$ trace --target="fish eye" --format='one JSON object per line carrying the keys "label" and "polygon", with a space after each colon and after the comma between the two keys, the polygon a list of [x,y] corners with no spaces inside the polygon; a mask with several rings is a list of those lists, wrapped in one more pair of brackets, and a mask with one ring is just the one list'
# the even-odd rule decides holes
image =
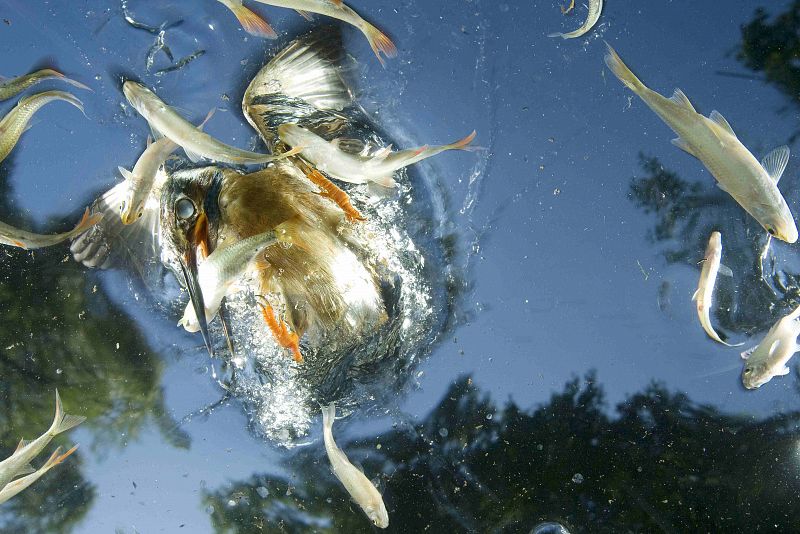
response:
{"label": "fish eye", "polygon": [[120,205],[120,212],[124,212],[125,211],[126,203],[125,201],[122,201]]}
{"label": "fish eye", "polygon": [[141,211],[140,211],[137,216],[139,218],[141,218],[143,216],[143,212]]}
{"label": "fish eye", "polygon": [[184,197],[176,201],[174,208],[175,213],[178,219],[182,220],[186,220],[194,216],[196,212],[195,204],[189,199]]}
{"label": "fish eye", "polygon": [[751,374],[752,370],[752,367],[746,367],[744,371],[744,374],[747,375]]}
{"label": "fish eye", "polygon": [[770,226],[768,227],[767,228],[767,232],[772,236],[774,236],[776,232],[775,233],[775,229]]}

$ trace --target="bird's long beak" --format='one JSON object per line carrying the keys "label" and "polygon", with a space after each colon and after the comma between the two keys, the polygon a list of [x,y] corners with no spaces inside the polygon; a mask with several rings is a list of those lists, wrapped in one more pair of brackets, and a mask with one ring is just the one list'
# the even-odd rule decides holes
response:
{"label": "bird's long beak", "polygon": [[181,265],[186,285],[199,325],[204,342],[211,357],[215,356],[211,340],[205,310],[205,304],[202,291],[198,279],[197,249],[201,247],[202,253],[207,254],[207,220],[203,214],[198,219],[193,232],[189,237],[186,250],[182,259]]}

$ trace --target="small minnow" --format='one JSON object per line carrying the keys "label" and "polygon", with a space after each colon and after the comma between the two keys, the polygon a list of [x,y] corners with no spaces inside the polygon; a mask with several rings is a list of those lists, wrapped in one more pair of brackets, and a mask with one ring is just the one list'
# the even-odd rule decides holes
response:
{"label": "small minnow", "polygon": [[[599,19],[603,5],[603,0],[589,0],[589,9],[587,19],[581,27],[571,32],[567,33],[556,32],[548,35],[548,37],[562,37],[563,39],[576,38],[583,35],[592,29]],[[562,13],[565,13],[569,11],[562,8]],[[572,5],[574,6],[574,0]]]}
{"label": "small minnow", "polygon": [[63,233],[46,235],[29,232],[12,226],[0,221],[0,244],[4,244],[26,249],[36,249],[54,245],[78,236],[99,222],[102,218],[102,213],[91,215],[87,207],[81,220],[72,231]]}
{"label": "small minnow", "polygon": [[360,184],[372,182],[385,187],[392,187],[396,185],[393,176],[395,171],[448,150],[466,150],[476,135],[475,131],[463,139],[451,144],[433,147],[424,146],[419,148],[394,152],[388,147],[371,156],[349,154],[340,149],[338,140],[329,142],[312,132],[293,123],[286,123],[278,126],[278,134],[284,143],[299,150],[302,157],[321,171],[332,177],[349,183]]}
{"label": "small minnow", "polygon": [[181,116],[151,91],[140,84],[130,81],[126,81],[123,86],[123,91],[130,104],[136,109],[149,124],[157,138],[163,135],[182,147],[189,159],[195,162],[202,158],[233,164],[262,164],[287,157],[297,153],[292,151],[276,156],[257,153],[236,148],[223,143],[202,131]]}
{"label": "small minnow", "polygon": [[712,305],[714,288],[718,272],[727,276],[733,276],[732,271],[721,263],[722,247],[720,232],[714,231],[711,235],[706,250],[698,286],[692,298],[697,304],[697,311],[700,322],[707,335],[716,341],[730,347],[739,346],[743,344],[732,345],[722,340],[712,327],[710,320],[710,310]]}
{"label": "small minnow", "polygon": [[[394,44],[388,37],[340,0],[255,0],[260,3],[273,6],[294,9],[306,19],[311,20],[311,13],[316,13],[340,20],[356,27],[364,34],[381,65],[385,66],[385,62],[381,54],[391,58],[396,56],[397,50]],[[242,0],[217,0],[225,5],[235,14],[246,31],[259,37],[275,38],[275,33],[266,21],[242,5]]]}
{"label": "small minnow", "polygon": [[787,363],[796,352],[800,351],[800,347],[797,343],[797,338],[800,333],[800,305],[794,311],[780,319],[769,331],[762,341],[755,347],[741,353],[742,358],[746,360],[742,375],[743,386],[749,389],[755,389],[768,382],[775,376],[784,376],[790,372]]}
{"label": "small minnow", "polygon": [[0,161],[4,160],[15,146],[21,136],[28,127],[28,123],[34,114],[43,106],[52,101],[61,100],[72,104],[84,113],[83,105],[81,101],[69,93],[61,91],[47,91],[22,98],[17,104],[0,122]]}
{"label": "small minnow", "polygon": [[[132,224],[143,215],[145,205],[149,196],[159,168],[169,156],[179,146],[166,137],[151,143],[149,137],[147,147],[137,161],[132,171],[129,171],[123,167],[118,167],[119,171],[128,183],[129,187],[120,204],[120,215],[122,223],[126,225]],[[198,127],[201,130],[213,114],[213,109]]]}
{"label": "small minnow", "polygon": [[389,523],[388,513],[380,493],[362,471],[353,466],[343,451],[337,447],[332,432],[332,428],[335,417],[335,405],[332,403],[327,406],[321,406],[323,417],[323,434],[326,451],[334,474],[341,482],[353,499],[362,509],[373,523],[380,528],[387,528]]}
{"label": "small minnow", "polygon": [[86,417],[69,415],[64,413],[60,397],[56,389],[55,416],[51,427],[43,434],[35,440],[30,442],[21,441],[16,451],[8,458],[0,462],[0,488],[4,487],[16,476],[21,472],[30,471],[29,466],[31,460],[35,458],[54,437],[73,428],[83,422]]}
{"label": "small minnow", "polygon": [[0,504],[7,501],[27,488],[35,482],[51,469],[61,463],[77,449],[79,445],[75,445],[65,453],[61,454],[61,447],[57,448],[42,467],[31,474],[9,482],[0,492]]}
{"label": "small minnow", "polygon": [[666,98],[645,86],[627,67],[611,46],[607,44],[606,64],[623,84],[639,96],[679,137],[672,140],[673,144],[700,160],[715,178],[720,188],[729,194],[772,235],[789,243],[794,243],[798,238],[798,231],[791,212],[777,185],[789,160],[789,147],[783,146],[774,149],[759,163],[746,147],[739,141],[730,125],[719,112],[713,110],[708,118],[697,113],[687,97],[680,89],[676,89],[672,98]]}
{"label": "small minnow", "polygon": [[[198,267],[197,281],[202,292],[206,315],[206,321],[210,322],[217,312],[225,295],[232,284],[237,281],[261,252],[268,247],[278,242],[275,232],[269,231],[242,240],[231,245],[215,249]],[[190,332],[196,332],[200,330],[200,325],[193,305],[190,301],[186,307],[184,314],[178,324]]]}
{"label": "small minnow", "polygon": [[162,76],[167,73],[173,72],[179,70],[191,62],[200,57],[204,55],[206,51],[201,49],[195,52],[176,61],[174,65],[161,69],[155,72],[155,76]]}
{"label": "small minnow", "polygon": [[6,100],[13,97],[32,86],[46,80],[56,79],[67,83],[75,87],[91,91],[89,87],[75,80],[68,78],[63,74],[53,69],[44,69],[10,79],[4,79],[0,76],[0,101]]}

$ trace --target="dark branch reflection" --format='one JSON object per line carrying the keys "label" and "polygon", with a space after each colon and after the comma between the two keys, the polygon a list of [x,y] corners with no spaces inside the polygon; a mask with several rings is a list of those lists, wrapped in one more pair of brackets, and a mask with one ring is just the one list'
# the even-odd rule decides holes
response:
{"label": "dark branch reflection", "polygon": [[[453,532],[528,532],[541,521],[559,521],[573,532],[678,532],[692,525],[693,531],[725,532],[792,528],[800,519],[800,510],[785,506],[797,493],[797,434],[800,412],[782,414],[758,421],[694,403],[684,394],[671,392],[656,382],[616,406],[613,417],[606,408],[603,389],[593,372],[580,379],[575,378],[543,405],[525,411],[512,401],[500,407],[463,376],[452,386],[436,409],[417,426],[404,426],[360,443],[341,443],[352,459],[360,461],[369,475],[380,475],[390,516],[390,532],[423,532],[444,529]],[[320,441],[298,453],[285,468],[292,476],[258,475],[204,495],[205,504],[213,507],[212,519],[216,532],[372,532],[371,526],[331,473]]]}
{"label": "dark branch reflection", "polygon": [[[742,42],[737,53],[737,59],[754,71],[763,73],[767,82],[772,84],[786,96],[791,106],[796,108],[800,107],[800,65],[796,62],[800,54],[800,0],[795,0],[785,12],[778,14],[770,23],[770,15],[762,8],[757,9],[752,20],[742,27]],[[789,141],[794,142],[800,134],[800,130],[796,130]]]}
{"label": "dark branch reflection", "polygon": [[[164,438],[176,446],[188,446],[187,436],[173,430],[176,425],[165,411],[160,383],[163,362],[149,348],[143,335],[134,328],[119,328],[121,324],[133,324],[128,315],[106,295],[101,284],[68,259],[68,248],[64,245],[32,252],[4,246],[0,250],[0,307],[3,311],[3,320],[0,324],[0,439],[0,455],[4,458],[10,455],[21,437],[35,438],[50,426],[53,416],[55,387],[59,389],[67,412],[88,417],[80,429],[92,431],[93,443],[81,443],[81,448],[63,464],[52,470],[33,486],[0,508],[0,531],[12,533],[69,533],[88,512],[95,498],[95,488],[85,478],[81,468],[86,456],[135,439],[149,418],[163,431]],[[61,231],[79,218],[78,211],[41,227],[11,208],[7,177],[14,165],[7,159],[0,168],[0,219],[42,232]],[[34,464],[39,466],[54,448],[54,443]],[[57,444],[73,444],[69,437],[58,437]]]}

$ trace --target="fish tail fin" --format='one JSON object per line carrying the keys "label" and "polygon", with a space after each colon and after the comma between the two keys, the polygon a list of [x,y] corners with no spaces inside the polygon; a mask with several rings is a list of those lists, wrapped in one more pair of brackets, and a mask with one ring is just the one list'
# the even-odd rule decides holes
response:
{"label": "fish tail fin", "polygon": [[78,446],[79,445],[75,445],[65,453],[61,455],[61,447],[59,447],[55,450],[42,467],[42,470],[46,471],[57,465],[61,463],[68,457],[77,450]]}
{"label": "fish tail fin", "polygon": [[272,39],[277,39],[277,34],[267,21],[257,14],[248,8],[244,6],[241,0],[232,0],[228,2],[223,2],[232,12],[236,17],[246,32],[252,35],[263,38]]}
{"label": "fish tail fin", "polygon": [[732,348],[737,347],[743,346],[744,344],[744,342],[742,342],[734,344],[728,343],[724,341],[722,341],[722,344]]}
{"label": "fish tail fin", "polygon": [[70,78],[64,77],[62,77],[61,80],[73,86],[74,87],[92,92],[94,92],[92,88],[76,80]]}
{"label": "fish tail fin", "polygon": [[450,144],[443,147],[448,150],[474,150],[479,147],[470,146],[471,142],[476,138],[477,133],[474,129],[471,134],[455,142]]}
{"label": "fish tail fin", "polygon": [[330,431],[332,428],[335,417],[335,403],[332,402],[327,405],[320,405],[323,417],[323,425],[324,429]]}
{"label": "fish tail fin", "polygon": [[72,231],[73,236],[79,235],[98,223],[103,217],[102,213],[91,214],[89,208],[86,208],[82,217],[80,221]]}
{"label": "fish tail fin", "polygon": [[556,37],[560,37],[564,39],[566,39],[568,38],[565,33],[559,32],[555,32],[547,35],[547,37],[553,38]]}
{"label": "fish tail fin", "polygon": [[203,129],[208,122],[215,114],[218,108],[214,107],[207,114],[203,121],[199,124],[197,128],[200,130],[204,130]]}
{"label": "fish tail fin", "polygon": [[49,431],[50,436],[54,436],[60,434],[69,430],[82,423],[86,418],[82,416],[75,416],[64,413],[62,403],[58,392],[56,389],[56,403],[54,420]]}
{"label": "fish tail fin", "polygon": [[77,81],[67,77],[62,73],[54,69],[47,68],[42,71],[48,76],[58,79],[75,87],[93,92],[91,88]]}
{"label": "fish tail fin", "polygon": [[607,43],[606,44],[607,49],[605,57],[605,62],[608,67],[624,85],[635,92],[644,87],[644,85],[625,64],[613,48]]}
{"label": "fish tail fin", "polygon": [[70,93],[63,91],[49,91],[45,93],[34,94],[26,98],[31,98],[43,95],[47,95],[49,99],[56,100],[61,100],[70,104],[79,109],[83,114],[86,118],[83,102],[79,99]]}
{"label": "fish tail fin", "polygon": [[397,48],[388,36],[387,36],[377,28],[369,23],[365,23],[362,30],[369,42],[370,46],[381,64],[385,68],[385,60],[381,57],[381,53],[388,58],[394,58],[397,54]]}

